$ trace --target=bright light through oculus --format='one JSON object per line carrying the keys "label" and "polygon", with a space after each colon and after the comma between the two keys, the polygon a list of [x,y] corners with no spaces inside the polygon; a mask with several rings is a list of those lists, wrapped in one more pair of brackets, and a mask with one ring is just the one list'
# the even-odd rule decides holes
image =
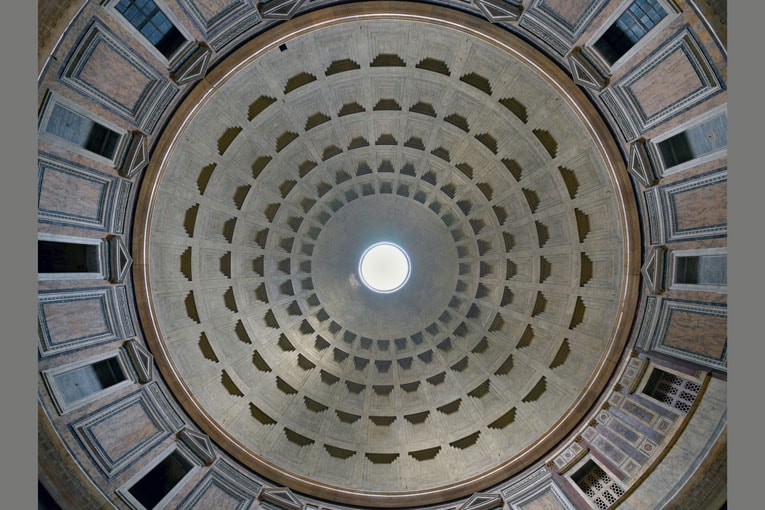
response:
{"label": "bright light through oculus", "polygon": [[410,261],[406,253],[397,245],[385,242],[381,242],[373,245],[366,249],[359,262],[359,272],[362,282],[370,289],[379,293],[391,293],[397,291],[405,285],[411,273]]}

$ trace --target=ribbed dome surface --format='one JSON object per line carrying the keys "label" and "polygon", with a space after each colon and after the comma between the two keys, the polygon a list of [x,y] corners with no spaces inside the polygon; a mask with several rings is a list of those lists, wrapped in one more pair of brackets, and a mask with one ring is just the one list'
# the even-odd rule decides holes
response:
{"label": "ribbed dome surface", "polygon": [[[535,459],[530,452],[552,434],[561,434],[587,411],[593,389],[608,377],[625,287],[625,210],[605,141],[597,139],[589,118],[556,80],[529,60],[522,61],[495,41],[421,19],[403,17],[395,22],[363,17],[294,32],[289,38],[251,46],[253,54],[214,82],[198,104],[170,125],[178,127],[155,179],[148,244],[147,295],[161,347],[161,367],[177,376],[187,396],[180,400],[206,418],[199,423],[240,458],[276,478],[304,480],[304,489],[354,492],[426,491],[472,479],[494,470],[516,470]],[[359,282],[358,259],[367,247],[385,240],[403,247],[411,259],[412,277],[400,291],[376,295]]]}

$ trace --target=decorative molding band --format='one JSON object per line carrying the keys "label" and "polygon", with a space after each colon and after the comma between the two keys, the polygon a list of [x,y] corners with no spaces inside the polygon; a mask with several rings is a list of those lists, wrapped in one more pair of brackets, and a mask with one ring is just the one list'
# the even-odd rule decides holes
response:
{"label": "decorative molding band", "polygon": [[133,322],[132,316],[133,309],[128,300],[127,289],[127,285],[118,285],[113,288],[117,305],[117,316],[121,325],[123,334],[123,338],[128,338],[136,336],[136,331]]}
{"label": "decorative molding band", "polygon": [[629,394],[633,394],[637,389],[649,365],[649,358],[643,358],[640,362],[638,367],[637,372],[627,391]]}
{"label": "decorative molding band", "polygon": [[644,351],[648,349],[649,343],[649,336],[654,326],[656,319],[656,312],[661,299],[654,296],[650,296],[645,300],[644,309],[640,322],[641,326],[637,334],[635,345],[636,350]]}
{"label": "decorative molding band", "polygon": [[508,501],[514,500],[518,496],[523,495],[540,487],[548,484],[551,478],[552,474],[548,467],[542,466],[535,471],[523,477],[520,481],[516,481],[505,486],[501,491],[503,498]]}
{"label": "decorative molding band", "polygon": [[128,217],[128,209],[132,203],[131,198],[133,190],[133,184],[131,181],[120,179],[116,196],[112,210],[111,227],[110,231],[121,236],[125,231],[125,224]]}
{"label": "decorative molding band", "polygon": [[559,475],[563,475],[573,466],[589,453],[589,447],[585,446],[578,442],[574,441],[564,449],[559,455],[554,458],[553,462],[557,470]]}
{"label": "decorative molding band", "polygon": [[157,408],[165,417],[172,426],[172,431],[179,431],[185,424],[185,423],[179,414],[172,406],[165,394],[156,381],[152,381],[144,386],[145,392],[153,401],[157,406]]}
{"label": "decorative molding band", "polygon": [[651,245],[656,245],[663,244],[665,241],[663,220],[664,220],[660,207],[660,188],[652,188],[644,192],[643,196],[645,204],[644,213],[647,217],[649,240]]}
{"label": "decorative molding band", "polygon": [[630,115],[627,110],[619,99],[613,87],[609,87],[603,91],[599,97],[604,103],[606,107],[613,117],[625,140],[629,142],[637,138],[638,134],[638,130],[632,121]]}

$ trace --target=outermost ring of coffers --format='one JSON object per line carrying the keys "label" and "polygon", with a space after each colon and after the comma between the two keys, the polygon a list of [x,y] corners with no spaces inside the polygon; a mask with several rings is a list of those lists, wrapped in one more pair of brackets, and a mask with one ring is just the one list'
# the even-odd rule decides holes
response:
{"label": "outermost ring of coffers", "polygon": [[[293,18],[258,35],[228,56],[195,85],[169,120],[154,149],[140,189],[133,228],[134,285],[138,311],[146,340],[164,379],[189,416],[218,446],[257,473],[298,492],[344,504],[391,508],[435,504],[465,497],[499,483],[533,465],[545,463],[546,455],[569,436],[587,416],[609,384],[624,355],[638,301],[640,253],[638,212],[622,156],[607,126],[587,97],[559,67],[539,51],[504,29],[472,15],[444,7],[406,2],[380,2],[374,1],[328,7]],[[530,67],[564,99],[587,128],[606,166],[620,212],[619,225],[624,236],[623,273],[615,322],[610,333],[610,339],[596,370],[575,402],[536,442],[510,459],[479,474],[460,481],[425,490],[388,492],[355,490],[323,483],[288,471],[245,447],[209,416],[182,379],[164,343],[152,297],[150,278],[150,230],[152,215],[167,165],[185,129],[211,96],[239,71],[267,52],[293,39],[330,26],[349,22],[392,19],[433,24],[457,30],[490,44]]]}

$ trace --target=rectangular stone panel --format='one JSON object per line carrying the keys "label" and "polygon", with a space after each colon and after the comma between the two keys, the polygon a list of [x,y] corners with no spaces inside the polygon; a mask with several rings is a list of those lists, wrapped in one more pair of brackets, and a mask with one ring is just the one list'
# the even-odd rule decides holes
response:
{"label": "rectangular stone panel", "polygon": [[[702,88],[704,84],[697,74],[688,57],[680,48],[676,48],[647,72],[632,83],[629,90],[634,96],[642,111],[647,118],[657,115],[664,107],[678,102]],[[670,87],[662,77],[672,75],[673,80]]]}
{"label": "rectangular stone panel", "polygon": [[725,370],[727,366],[727,307],[723,305],[678,301],[662,300],[655,333],[651,343],[651,349],[682,359],[714,368]]}
{"label": "rectangular stone panel", "polygon": [[111,477],[127,467],[138,458],[171,434],[172,427],[156,409],[152,401],[140,392],[123,399],[102,409],[73,425],[74,430],[91,457],[107,476]]}
{"label": "rectangular stone panel", "polygon": [[679,230],[691,230],[710,226],[725,225],[727,221],[727,182],[723,181],[712,185],[686,191],[676,194],[672,198],[672,203],[675,214],[675,227]]}
{"label": "rectangular stone panel", "polygon": [[42,293],[38,295],[38,318],[40,330],[39,347],[43,356],[59,353],[89,345],[118,339],[120,335],[119,328],[114,317],[115,304],[109,288],[97,288],[61,293]]}
{"label": "rectangular stone panel", "polygon": [[708,56],[702,50],[690,28],[686,26],[680,30],[661,47],[655,51],[611,86],[609,94],[603,96],[612,111],[620,109],[627,118],[627,124],[620,123],[628,139],[632,139],[627,128],[630,123],[641,133],[662,122],[691,108],[723,90],[722,81]]}
{"label": "rectangular stone panel", "polygon": [[624,412],[636,418],[647,425],[652,426],[657,417],[657,414],[632,400],[627,399],[622,402],[620,407]]}
{"label": "rectangular stone panel", "polygon": [[156,124],[159,114],[179,89],[165,76],[132,51],[98,20],[94,19],[89,29],[85,31],[85,35],[69,55],[61,78],[63,82],[101,104],[108,109],[137,125],[147,132],[151,132]]}
{"label": "rectangular stone panel", "polygon": [[643,435],[622,421],[617,418],[613,418],[608,424],[608,428],[610,429],[621,437],[627,442],[633,446],[637,446],[637,445],[643,437]]}
{"label": "rectangular stone panel", "polygon": [[591,443],[591,447],[598,451],[617,466],[618,466],[628,458],[625,453],[602,435],[598,435]]}
{"label": "rectangular stone panel", "polygon": [[[118,178],[77,165],[60,163],[41,158],[38,162],[38,221],[63,224],[103,231],[109,229],[110,216],[117,187]],[[71,196],[76,196],[79,200],[71,200]]]}
{"label": "rectangular stone panel", "polygon": [[665,242],[697,239],[707,237],[721,237],[727,235],[727,167],[666,186],[658,187],[656,204],[661,215],[659,228]]}

